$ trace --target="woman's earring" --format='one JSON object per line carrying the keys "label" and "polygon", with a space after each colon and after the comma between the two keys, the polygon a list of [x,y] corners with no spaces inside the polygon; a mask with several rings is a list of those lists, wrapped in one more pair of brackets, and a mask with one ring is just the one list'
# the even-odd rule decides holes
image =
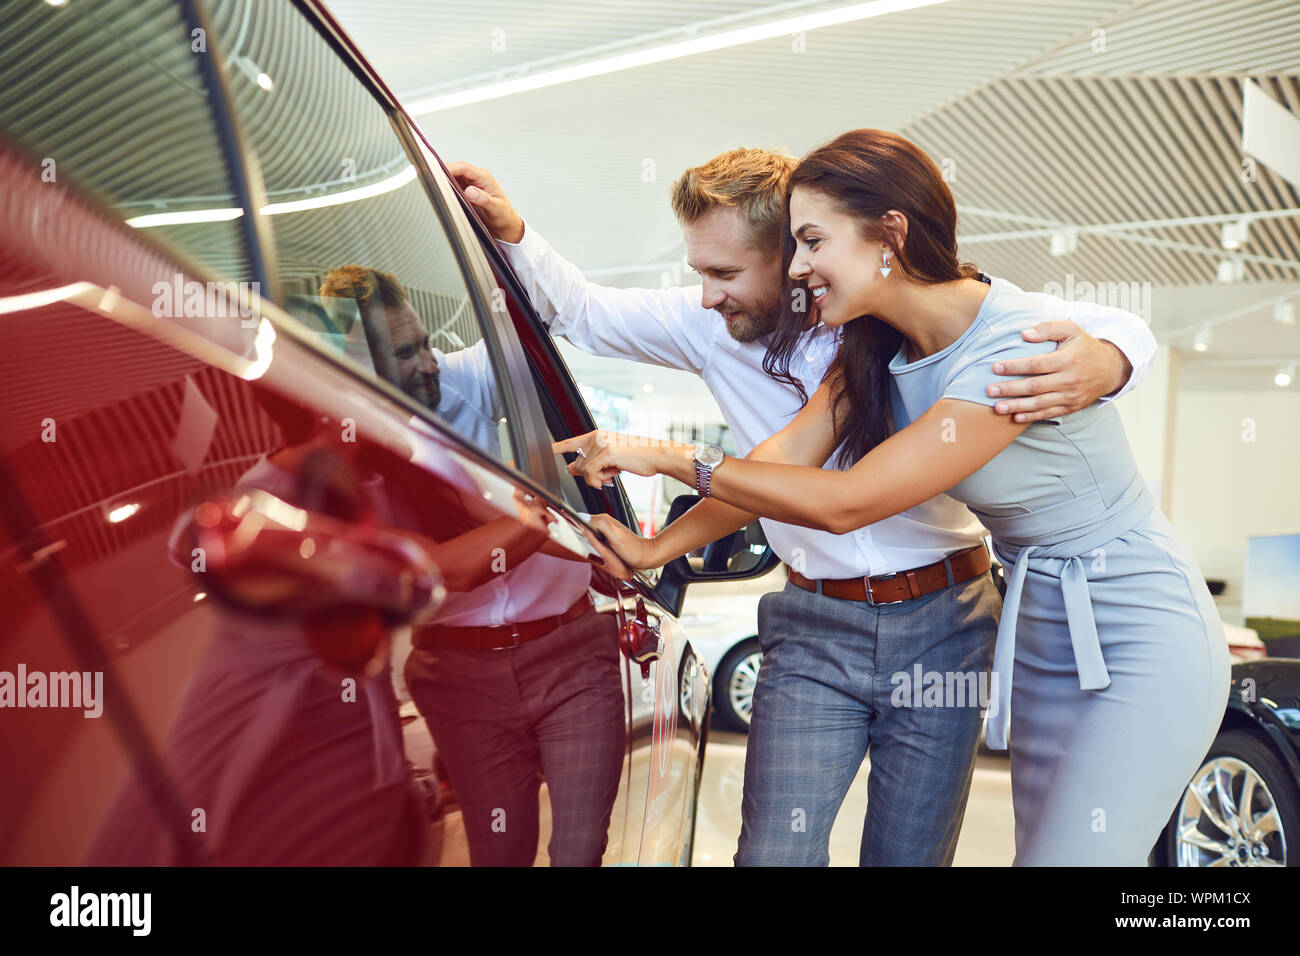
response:
{"label": "woman's earring", "polygon": [[882,252],[882,265],[880,268],[881,277],[888,277],[891,271],[891,267],[889,265],[888,252]]}

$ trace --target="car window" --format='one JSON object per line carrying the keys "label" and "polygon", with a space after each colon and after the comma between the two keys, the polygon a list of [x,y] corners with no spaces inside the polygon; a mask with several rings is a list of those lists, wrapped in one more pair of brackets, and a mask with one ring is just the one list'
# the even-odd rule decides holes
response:
{"label": "car window", "polygon": [[506,407],[478,318],[450,238],[445,231],[384,108],[312,26],[288,1],[219,0],[208,5],[221,47],[223,68],[245,141],[257,158],[266,187],[267,207],[284,305],[319,341],[367,375],[392,384],[452,427],[459,435],[510,465],[515,459],[506,424]]}
{"label": "car window", "polygon": [[[544,379],[564,365],[554,354],[553,346],[549,349],[542,345],[548,338],[535,319],[530,321],[531,307],[515,292],[511,282],[501,280],[500,264],[493,265],[493,258],[484,247],[487,268],[493,273],[494,295],[504,311],[510,315],[513,327],[509,334],[527,338],[541,348],[529,348],[524,342],[520,345],[529,356],[530,375],[528,381],[529,397],[534,398],[544,420],[545,434],[538,436],[558,473],[559,498],[575,512],[589,514],[602,513],[621,514],[617,500],[618,490],[597,491],[569,473],[565,456],[554,452],[550,444],[585,431],[578,421],[578,409],[585,403],[585,390],[575,397],[568,396],[563,388],[556,387],[552,394]],[[515,396],[523,398],[524,385],[520,382],[514,384]],[[478,241],[483,242],[483,237],[475,233]],[[549,367],[538,367],[538,361]]]}
{"label": "car window", "polygon": [[238,220],[241,213],[228,173],[203,67],[210,50],[202,28],[183,19],[182,5],[169,0],[101,0],[58,7],[43,3],[6,3],[0,27],[0,128],[39,165],[43,184],[76,183],[94,194],[130,224],[225,277],[241,282],[251,279]]}

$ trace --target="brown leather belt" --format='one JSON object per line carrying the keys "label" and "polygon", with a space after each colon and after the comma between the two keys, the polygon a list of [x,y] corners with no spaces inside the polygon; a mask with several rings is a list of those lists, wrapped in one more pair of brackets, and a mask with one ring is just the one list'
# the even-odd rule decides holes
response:
{"label": "brown leather belt", "polygon": [[564,624],[572,622],[594,607],[589,594],[585,594],[563,614],[529,621],[492,626],[466,627],[432,625],[415,629],[412,634],[412,646],[422,649],[497,650],[513,648],[523,643],[544,636]]}
{"label": "brown leather belt", "polygon": [[[943,560],[923,567],[882,575],[844,579],[824,579],[820,581],[822,594],[840,599],[864,602],[872,605],[893,604],[920,597],[957,583],[967,581],[989,571],[992,563],[985,545],[981,544],[949,555]],[[816,592],[818,588],[818,581],[810,579],[795,571],[786,564],[789,580],[801,588]],[[950,581],[947,568],[952,569]]]}

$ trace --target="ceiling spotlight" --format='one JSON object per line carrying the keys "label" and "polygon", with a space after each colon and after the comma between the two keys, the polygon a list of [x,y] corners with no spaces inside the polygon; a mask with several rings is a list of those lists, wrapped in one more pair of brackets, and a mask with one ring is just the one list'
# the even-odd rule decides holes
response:
{"label": "ceiling spotlight", "polygon": [[1230,283],[1242,281],[1245,275],[1244,260],[1239,257],[1234,257],[1220,260],[1217,270],[1216,280],[1221,283]]}
{"label": "ceiling spotlight", "polygon": [[1279,369],[1274,376],[1274,384],[1279,387],[1288,387],[1292,382],[1295,372],[1295,363]]}
{"label": "ceiling spotlight", "polygon": [[107,520],[111,523],[120,523],[126,520],[138,512],[141,507],[139,503],[126,503],[110,509],[107,513]]}
{"label": "ceiling spotlight", "polygon": [[233,65],[244,74],[261,89],[270,92],[274,86],[272,78],[247,56],[237,55],[231,58]]}
{"label": "ceiling spotlight", "polygon": [[1226,250],[1234,250],[1239,248],[1249,239],[1249,220],[1244,218],[1237,221],[1224,223],[1221,228],[1221,247]]}
{"label": "ceiling spotlight", "polygon": [[1273,317],[1276,322],[1283,325],[1296,325],[1296,317],[1294,303],[1290,301],[1279,302],[1274,306]]}
{"label": "ceiling spotlight", "polygon": [[1052,233],[1050,243],[1050,252],[1052,256],[1062,256],[1067,255],[1075,251],[1077,247],[1079,234],[1077,228],[1070,227],[1058,230]]}
{"label": "ceiling spotlight", "polygon": [[1203,352],[1207,351],[1212,339],[1211,327],[1207,325],[1201,328],[1196,334],[1193,343],[1193,347],[1196,352]]}

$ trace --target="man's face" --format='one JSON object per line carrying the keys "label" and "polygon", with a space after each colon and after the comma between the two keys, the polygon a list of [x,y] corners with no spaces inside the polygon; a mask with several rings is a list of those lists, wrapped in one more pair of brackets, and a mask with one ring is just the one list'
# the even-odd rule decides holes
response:
{"label": "man's face", "polygon": [[441,400],[440,379],[440,369],[429,345],[429,336],[410,304],[406,303],[400,308],[386,310],[394,358],[397,366],[400,384],[404,392],[431,409],[437,410]]}
{"label": "man's face", "polygon": [[779,322],[782,291],[782,272],[779,252],[767,253],[750,245],[747,228],[738,210],[720,206],[693,223],[683,225],[687,264],[703,278],[702,306],[722,313],[730,335],[738,342],[751,342],[773,331]]}

